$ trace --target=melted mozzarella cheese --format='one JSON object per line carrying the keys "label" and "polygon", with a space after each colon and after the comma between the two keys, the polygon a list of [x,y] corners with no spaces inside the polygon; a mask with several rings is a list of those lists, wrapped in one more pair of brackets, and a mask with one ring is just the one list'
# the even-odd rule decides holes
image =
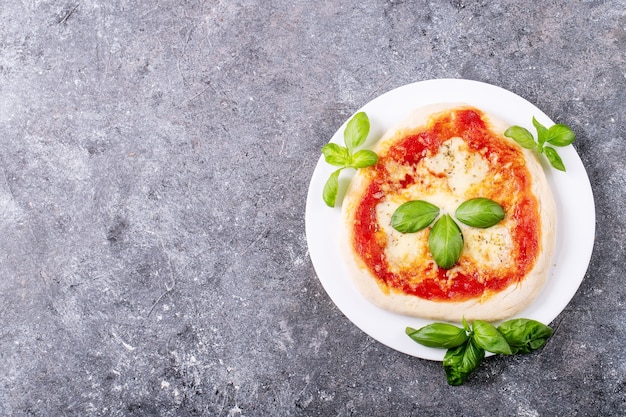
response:
{"label": "melted mozzarella cheese", "polygon": [[415,233],[402,233],[394,229],[391,225],[391,217],[401,203],[396,197],[395,202],[393,198],[387,199],[376,206],[378,223],[387,236],[387,243],[385,253],[391,270],[398,270],[411,267],[418,260],[422,260],[429,259],[427,242],[428,234],[427,228]]}
{"label": "melted mozzarella cheese", "polygon": [[[474,194],[482,188],[490,185],[485,182],[489,169],[489,162],[479,153],[470,151],[466,143],[461,138],[455,137],[444,142],[436,154],[422,159],[417,165],[412,167],[395,163],[387,166],[391,179],[402,180],[407,175],[414,176],[415,182],[397,193],[387,194],[381,203],[377,204],[377,221],[388,238],[385,253],[391,269],[396,270],[406,269],[419,264],[424,268],[424,260],[432,260],[427,243],[430,227],[416,233],[400,233],[391,226],[391,216],[402,203],[413,200],[424,200],[439,207],[442,213],[454,214],[458,206],[469,198],[467,194]],[[463,255],[473,263],[489,268],[497,268],[509,266],[512,260],[511,253],[513,242],[510,232],[510,225],[507,219],[498,225],[485,229],[468,227],[457,221],[462,230],[465,240]],[[456,274],[458,267],[451,271],[451,275]]]}
{"label": "melted mozzarella cheese", "polygon": [[512,258],[513,240],[507,222],[502,223],[485,229],[466,227],[462,227],[462,230],[465,242],[463,255],[469,258],[475,263],[484,267],[496,270],[503,267],[507,268],[512,266]]}
{"label": "melted mozzarella cheese", "polygon": [[480,154],[470,152],[466,143],[460,137],[455,137],[443,142],[437,154],[430,158],[423,159],[425,168],[435,175],[445,175],[448,186],[452,194],[463,195],[469,190],[472,185],[479,183],[484,179],[489,169],[488,163]]}

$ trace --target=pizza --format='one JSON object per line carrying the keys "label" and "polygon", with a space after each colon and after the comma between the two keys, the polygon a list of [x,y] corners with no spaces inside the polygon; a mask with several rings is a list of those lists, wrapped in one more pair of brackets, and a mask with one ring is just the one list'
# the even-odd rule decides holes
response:
{"label": "pizza", "polygon": [[[362,294],[376,305],[394,312],[418,317],[459,322],[463,319],[494,321],[510,317],[523,309],[537,296],[545,282],[552,256],[556,232],[556,206],[542,167],[534,154],[503,135],[508,126],[480,109],[458,104],[442,104],[417,109],[404,122],[388,131],[372,149],[379,155],[378,164],[357,171],[343,200],[339,244],[351,277]],[[459,258],[452,266],[440,267],[429,250],[428,240],[432,227],[426,227],[414,233],[403,233],[392,227],[392,216],[401,204],[420,199],[440,208],[441,215],[449,214],[454,219],[455,210],[464,202],[476,198],[488,199],[500,205],[504,211],[503,219],[489,228],[472,227],[456,221],[462,234],[462,247]]]}

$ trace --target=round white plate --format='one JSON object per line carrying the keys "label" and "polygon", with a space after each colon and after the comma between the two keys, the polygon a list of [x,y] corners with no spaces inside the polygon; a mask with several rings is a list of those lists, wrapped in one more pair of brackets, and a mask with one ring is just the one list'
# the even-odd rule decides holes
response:
{"label": "round white plate", "polygon": [[[442,360],[445,350],[421,346],[410,339],[405,333],[406,326],[419,328],[433,321],[391,313],[372,304],[360,294],[349,276],[338,249],[338,235],[341,207],[340,193],[335,209],[324,205],[322,194],[324,183],[335,168],[329,165],[320,157],[309,186],[306,208],[306,234],[311,260],[321,283],[333,301],[346,317],[371,337],[392,348],[410,355],[431,360]],[[538,297],[524,310],[515,316],[551,323],[570,301],[580,285],[588,267],[593,247],[595,228],[595,210],[591,186],[582,162],[572,146],[557,149],[568,171],[561,172],[543,165],[557,204],[558,218],[556,248],[547,282]],[[388,129],[406,118],[411,110],[426,105],[440,103],[465,103],[481,109],[512,125],[524,126],[533,133],[532,116],[547,127],[555,124],[542,111],[521,97],[502,88],[480,82],[457,79],[440,79],[419,82],[399,87],[376,98],[359,110],[368,113],[371,127],[367,148]],[[343,145],[344,124],[330,141]],[[344,189],[349,177],[346,170],[341,175]]]}

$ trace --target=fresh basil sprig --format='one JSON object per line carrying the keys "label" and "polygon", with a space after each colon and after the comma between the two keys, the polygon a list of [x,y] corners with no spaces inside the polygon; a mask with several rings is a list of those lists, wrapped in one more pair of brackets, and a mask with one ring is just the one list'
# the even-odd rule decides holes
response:
{"label": "fresh basil sprig", "polygon": [[[533,137],[532,133],[525,128],[520,126],[513,126],[507,129],[504,133],[505,136],[511,138],[523,147],[527,149],[533,149],[539,154],[544,154],[552,166],[557,169],[562,171],[566,171],[564,164],[556,149],[552,146],[563,147],[569,145],[575,141],[575,133],[567,126],[563,124],[556,124],[548,128],[544,126],[533,117],[532,122],[537,132],[537,140]],[[553,145],[547,147],[547,144]]]}
{"label": "fresh basil sprig", "polygon": [[[428,242],[429,249],[433,258],[438,266],[445,269],[452,268],[458,261],[461,255],[464,243],[462,232],[450,214],[445,214],[439,218],[440,210],[437,206],[423,200],[413,200],[400,205],[394,212],[391,219],[392,227],[402,233],[414,233],[427,227],[435,221],[429,233]],[[493,226],[502,220],[505,216],[505,211],[499,204],[492,200],[480,197],[467,200],[458,207],[455,213],[456,219],[471,227],[486,228]]]}
{"label": "fresh basil sprig", "polygon": [[470,325],[463,317],[463,328],[447,323],[432,323],[419,329],[406,327],[405,332],[413,340],[425,346],[447,349],[443,362],[444,371],[449,385],[461,385],[478,366],[485,357],[485,352],[506,355],[530,353],[543,347],[553,332],[552,328],[534,320],[521,318],[509,320],[502,323],[497,327],[490,323],[482,320],[476,320]]}
{"label": "fresh basil sprig", "polygon": [[341,171],[346,168],[352,168],[357,169],[367,167],[376,164],[378,160],[378,155],[374,152],[370,150],[355,150],[365,142],[369,133],[370,127],[369,118],[365,112],[359,112],[348,122],[343,134],[345,147],[334,143],[327,143],[321,150],[327,163],[334,166],[340,167],[331,174],[325,184],[322,195],[325,203],[330,207],[334,207],[336,202],[339,186],[339,176]]}

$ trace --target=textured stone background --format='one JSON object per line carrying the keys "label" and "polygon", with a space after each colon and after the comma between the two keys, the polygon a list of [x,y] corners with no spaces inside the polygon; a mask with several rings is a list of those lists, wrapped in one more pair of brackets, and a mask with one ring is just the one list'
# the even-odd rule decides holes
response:
{"label": "textured stone background", "polygon": [[[622,1],[376,1],[62,0],[2,0],[0,7],[0,387],[0,416],[213,416],[486,415],[529,416],[626,414],[625,291],[626,157],[626,3]],[[529,99],[557,122],[569,124],[578,134],[575,146],[591,178],[597,210],[597,236],[589,270],[577,295],[553,324],[557,332],[542,352],[523,357],[489,358],[463,387],[447,387],[440,364],[415,358],[388,349],[360,331],[340,313],[323,290],[308,258],[304,221],[305,194],[321,147],[353,112],[379,94],[407,83],[434,78],[467,78],[496,84]]]}

